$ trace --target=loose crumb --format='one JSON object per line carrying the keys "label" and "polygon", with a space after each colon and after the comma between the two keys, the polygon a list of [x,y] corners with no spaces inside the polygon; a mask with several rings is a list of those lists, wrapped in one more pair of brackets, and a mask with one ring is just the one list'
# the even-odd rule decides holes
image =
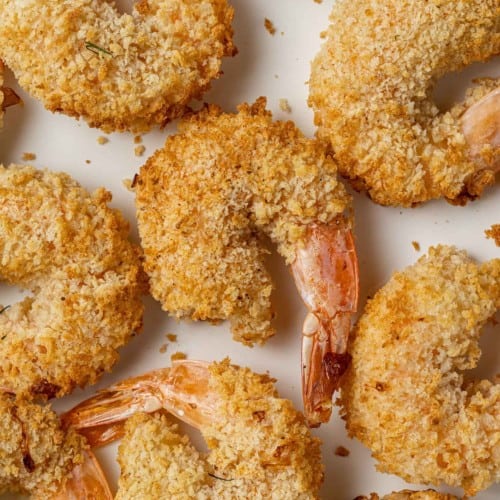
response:
{"label": "loose crumb", "polygon": [[338,446],[334,451],[335,455],[342,457],[346,457],[350,455],[350,451],[346,448],[342,446]]}
{"label": "loose crumb", "polygon": [[22,156],[22,160],[25,161],[32,161],[36,159],[36,154],[29,152],[24,152]]}
{"label": "loose crumb", "polygon": [[135,157],[136,156],[138,156],[139,157],[143,155],[146,149],[144,145],[140,145],[134,148]]}
{"label": "loose crumb", "polygon": [[166,344],[164,344],[160,347],[159,352],[163,354],[164,353],[168,350],[167,349],[168,345]]}
{"label": "loose crumb", "polygon": [[282,98],[280,99],[279,100],[279,106],[282,111],[289,113],[291,112],[291,108],[287,99],[286,98]]}
{"label": "loose crumb", "polygon": [[137,144],[141,144],[142,142],[142,136],[138,135],[137,134],[134,138],[134,143]]}
{"label": "loose crumb", "polygon": [[491,239],[495,241],[496,246],[500,246],[500,224],[495,224],[491,226],[491,228],[485,231],[486,237]]}
{"label": "loose crumb", "polygon": [[89,159],[85,160],[85,162],[86,164],[90,164],[91,162],[91,160],[87,160]]}
{"label": "loose crumb", "polygon": [[322,0],[314,0],[315,3],[321,4],[322,2]]}
{"label": "loose crumb", "polygon": [[276,29],[273,24],[272,21],[267,18],[265,18],[264,23],[264,25],[267,31],[272,35],[273,35],[276,33]]}
{"label": "loose crumb", "polygon": [[122,185],[130,192],[134,192],[133,184],[133,180],[128,178],[126,178],[122,180]]}
{"label": "loose crumb", "polygon": [[171,361],[187,359],[187,355],[184,353],[180,352],[174,352],[170,357]]}
{"label": "loose crumb", "polygon": [[420,244],[416,241],[412,241],[412,245],[415,250],[416,251],[420,251],[421,249]]}
{"label": "loose crumb", "polygon": [[168,333],[170,334],[166,334],[167,339],[171,342],[176,342],[177,340],[177,336],[176,334]]}
{"label": "loose crumb", "polygon": [[103,136],[99,136],[97,139],[98,144],[103,145],[110,141],[109,140],[108,138]]}

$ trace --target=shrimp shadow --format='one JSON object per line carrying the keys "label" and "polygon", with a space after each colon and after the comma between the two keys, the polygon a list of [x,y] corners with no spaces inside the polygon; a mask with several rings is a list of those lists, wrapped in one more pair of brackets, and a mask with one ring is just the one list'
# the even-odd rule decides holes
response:
{"label": "shrimp shadow", "polygon": [[231,4],[235,12],[234,19],[232,25],[234,33],[233,41],[239,52],[233,57],[225,57],[222,62],[222,74],[219,79],[212,81],[210,90],[204,95],[204,101],[218,103],[222,102],[234,110],[241,102],[241,96],[251,93],[252,83],[249,78],[243,78],[257,72],[260,59],[259,48],[255,41],[257,35],[251,28],[257,24],[248,19],[259,16],[259,13],[252,9],[251,2],[244,0],[232,0]]}

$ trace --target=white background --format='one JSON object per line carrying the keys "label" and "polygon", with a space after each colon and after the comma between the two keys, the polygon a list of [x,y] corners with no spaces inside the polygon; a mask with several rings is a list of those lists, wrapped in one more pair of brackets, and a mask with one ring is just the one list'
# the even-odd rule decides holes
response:
{"label": "white background", "polygon": [[[320,44],[319,33],[327,27],[332,0],[319,4],[311,0],[233,0],[235,40],[240,54],[223,62],[224,77],[214,83],[204,100],[221,105],[226,111],[234,111],[237,104],[245,101],[252,102],[260,95],[268,96],[268,105],[277,119],[293,119],[307,135],[314,135],[312,113],[307,106],[309,66]],[[268,371],[278,379],[277,386],[282,396],[290,398],[300,407],[300,330],[305,311],[295,290],[291,276],[279,256],[271,255],[268,264],[277,285],[273,300],[278,314],[276,325],[278,332],[264,347],[248,348],[232,341],[227,325],[177,323],[168,317],[151,298],[147,298],[144,332],[121,351],[121,360],[111,375],[105,376],[98,386],[80,391],[54,405],[58,410],[68,408],[100,388],[127,376],[170,365],[170,355],[179,350],[191,358],[218,360],[229,355],[234,363],[250,366],[256,372]],[[475,258],[482,260],[500,256],[499,249],[484,236],[484,230],[500,220],[500,191],[498,184],[480,200],[463,207],[454,207],[443,201],[432,202],[415,209],[386,208],[375,205],[362,195],[355,194],[356,236],[361,276],[360,311],[370,296],[387,281],[393,271],[412,263],[433,244],[448,243],[467,249]],[[122,186],[123,179],[132,178],[148,155],[163,144],[166,135],[175,131],[175,123],[163,130],[155,130],[143,137],[146,152],[142,158],[134,157],[133,134],[110,134],[108,144],[98,145],[97,139],[102,133],[70,118],[45,111],[42,105],[20,90],[25,106],[7,110],[4,129],[0,133],[0,162],[21,164],[24,151],[37,154],[33,165],[69,172],[89,191],[103,185],[114,193],[112,205],[121,209],[131,224],[136,239],[134,196]],[[373,492],[384,493],[409,486],[398,478],[376,472],[368,450],[345,435],[343,422],[335,414],[330,423],[313,432],[322,439],[326,476],[322,494],[325,499],[351,500],[358,495]],[[461,95],[470,78],[477,75],[500,76],[500,65],[497,59],[486,65],[477,65],[460,75],[451,75],[441,82],[437,92],[440,101],[444,106]],[[487,349],[480,366],[479,375],[493,376],[500,368],[500,340],[497,326],[487,331],[482,343]],[[112,445],[97,453],[115,489],[118,471],[115,461],[116,447]],[[21,296],[19,291],[0,283],[0,303],[10,304]],[[481,493],[477,498],[491,500],[500,498],[500,484]],[[179,339],[162,354],[159,349],[167,343],[166,333],[176,333]],[[334,450],[340,444],[350,449],[350,456],[343,458],[334,455]],[[265,16],[274,23],[277,31],[273,37],[264,28]],[[286,97],[293,111],[289,114],[280,110],[278,101]],[[13,75],[7,72],[7,83],[17,89]],[[416,252],[411,241],[418,241],[422,251]],[[129,9],[132,2],[124,1],[121,6]],[[461,492],[444,488],[443,491]]]}

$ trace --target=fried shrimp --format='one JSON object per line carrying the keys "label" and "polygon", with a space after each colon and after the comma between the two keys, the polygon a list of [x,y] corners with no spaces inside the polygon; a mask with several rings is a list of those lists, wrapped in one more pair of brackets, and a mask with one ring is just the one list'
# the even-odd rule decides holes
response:
{"label": "fried shrimp", "polygon": [[464,253],[452,247],[439,246],[430,249],[429,254],[402,272],[396,273],[369,303],[355,330],[354,338],[349,350],[353,359],[342,389],[341,402],[349,434],[358,438],[370,449],[378,463],[378,470],[399,475],[408,482],[439,484],[462,487],[468,495],[473,495],[500,479],[500,383],[486,380],[465,382],[462,371],[475,367],[480,355],[478,343],[481,328],[495,313],[500,306],[500,258],[478,265]]}
{"label": "fried shrimp", "polygon": [[143,308],[141,297],[143,286],[138,248],[128,242],[128,225],[119,212],[107,207],[112,195],[101,188],[90,195],[66,174],[40,171],[28,166],[0,167],[0,279],[31,291],[32,295],[13,305],[0,308],[0,388],[30,398],[48,398],[67,394],[75,387],[95,382],[102,373],[109,370],[118,358],[117,349],[128,341],[133,333],[141,329]]}
{"label": "fried shrimp", "polygon": [[86,119],[90,126],[108,131],[145,131],[158,124],[162,125],[183,113],[191,99],[200,98],[209,86],[211,80],[219,76],[222,57],[235,54],[231,25],[233,10],[225,0],[141,0],[134,2],[133,14],[119,14],[112,0],[61,0],[48,2],[37,0],[22,1],[7,0],[0,2],[0,56],[14,73],[22,87],[34,97],[43,101],[48,110]]}
{"label": "fried shrimp", "polygon": [[30,495],[34,499],[78,499],[111,500],[112,496],[102,472],[85,439],[72,429],[63,429],[56,414],[48,408],[18,400],[8,394],[0,394],[0,433],[2,437],[0,441],[0,493],[13,492]]}
{"label": "fried shrimp", "polygon": [[435,490],[427,489],[429,490],[417,491],[407,490],[403,490],[385,495],[381,497],[375,493],[370,494],[368,497],[360,497],[356,500],[459,500],[454,495],[436,492]]}
{"label": "fried shrimp", "polygon": [[[134,415],[125,425],[125,436],[119,451],[121,474],[117,498],[176,498],[184,492],[183,498],[269,498],[306,499],[317,498],[323,479],[323,466],[321,462],[320,441],[312,436],[301,413],[294,409],[290,401],[279,397],[270,376],[255,374],[248,369],[230,365],[227,359],[219,363],[210,363],[185,360],[176,362],[170,369],[159,370],[121,382],[82,403],[65,415],[65,422],[83,433],[115,424]],[[166,416],[161,414],[147,415],[138,412],[153,412],[166,409],[177,417],[200,430],[210,450],[207,456],[197,451]],[[109,440],[106,435],[90,432],[89,438],[92,445],[103,444]]]}
{"label": "fried shrimp", "polygon": [[473,62],[485,60],[500,53],[500,11],[498,0],[436,0],[424,3],[418,0],[337,0],[334,5],[326,40],[312,64],[309,104],[314,109],[319,138],[331,141],[341,174],[349,178],[356,189],[365,190],[375,202],[385,205],[411,206],[431,199],[445,197],[449,202],[462,204],[481,195],[484,188],[495,182],[495,174],[500,166],[500,94],[498,81],[486,80],[476,90],[470,91],[466,101],[445,112],[440,112],[433,100],[432,93],[437,80],[447,72],[460,70]]}
{"label": "fried shrimp", "polygon": [[262,241],[262,234],[270,237],[292,268],[299,291],[310,312],[303,329],[303,385],[307,419],[314,425],[328,420],[331,409],[331,397],[348,362],[345,353],[351,318],[357,304],[358,272],[350,219],[343,214],[350,208],[351,199],[337,179],[335,165],[321,143],[305,138],[292,122],[273,122],[270,112],[265,110],[265,99],[261,98],[253,105],[242,104],[237,114],[223,114],[218,107],[210,106],[180,123],[178,134],[167,138],[164,148],[156,152],[142,168],[135,184],[138,227],[145,254],[145,269],[150,277],[151,292],[165,310],[178,317],[215,321],[229,319],[234,338],[246,345],[261,344],[275,333],[271,321],[273,314],[270,298],[272,289],[271,279],[264,265],[264,256],[268,251]]}

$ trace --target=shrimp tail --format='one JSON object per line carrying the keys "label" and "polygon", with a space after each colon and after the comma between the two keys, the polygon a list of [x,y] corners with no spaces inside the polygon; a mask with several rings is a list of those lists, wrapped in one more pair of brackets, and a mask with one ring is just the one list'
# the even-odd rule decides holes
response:
{"label": "shrimp tail", "polygon": [[20,97],[10,88],[1,86],[3,87],[0,87],[0,92],[3,93],[4,98],[2,103],[1,105],[1,109],[4,110],[8,107],[15,105],[21,102],[21,101]]}

